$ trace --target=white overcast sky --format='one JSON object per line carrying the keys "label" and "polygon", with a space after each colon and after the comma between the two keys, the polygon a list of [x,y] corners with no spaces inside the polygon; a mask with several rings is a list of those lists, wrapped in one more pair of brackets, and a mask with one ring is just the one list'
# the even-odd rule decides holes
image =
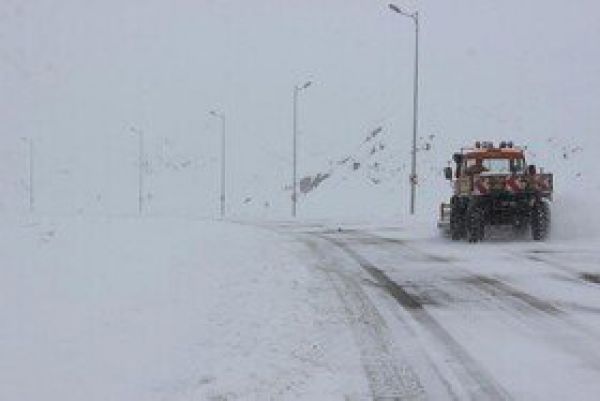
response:
{"label": "white overcast sky", "polygon": [[[92,1],[58,0],[0,0],[0,97],[1,145],[18,149],[18,137],[33,136],[48,167],[56,157],[106,183],[107,166],[121,172],[119,149],[134,158],[136,145],[128,130],[132,125],[145,131],[150,149],[167,140],[214,164],[218,161],[218,123],[207,114],[213,107],[228,115],[229,178],[241,198],[258,181],[281,187],[288,181],[291,144],[291,102],[293,85],[311,79],[315,84],[300,96],[300,171],[313,170],[355,146],[368,130],[382,124],[394,137],[400,150],[409,145],[412,107],[413,29],[411,21],[387,10],[387,1],[363,0],[197,0],[114,0]],[[470,142],[473,138],[507,138],[530,144],[548,137],[585,140],[598,145],[600,93],[600,2],[592,0],[557,1],[553,0],[415,0],[395,2],[408,10],[421,11],[421,135],[438,134],[450,148]]]}

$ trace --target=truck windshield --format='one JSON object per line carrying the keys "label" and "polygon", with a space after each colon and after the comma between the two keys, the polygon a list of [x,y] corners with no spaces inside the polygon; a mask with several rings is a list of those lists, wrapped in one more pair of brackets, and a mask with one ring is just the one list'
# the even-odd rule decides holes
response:
{"label": "truck windshield", "polygon": [[491,158],[487,159],[467,159],[465,166],[467,174],[479,174],[483,173],[500,174],[509,174],[513,173],[517,174],[525,172],[525,159],[513,159],[505,158],[506,159]]}
{"label": "truck windshield", "polygon": [[483,159],[482,162],[483,172],[496,173],[509,174],[512,173],[520,173],[524,171],[524,159]]}

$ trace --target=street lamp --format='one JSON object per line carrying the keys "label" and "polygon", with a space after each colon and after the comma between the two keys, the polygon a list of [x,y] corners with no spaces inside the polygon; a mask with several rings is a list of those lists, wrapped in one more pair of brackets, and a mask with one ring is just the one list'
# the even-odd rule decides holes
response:
{"label": "street lamp", "polygon": [[28,172],[29,174],[28,181],[29,209],[30,213],[34,213],[34,148],[33,139],[30,137],[22,137],[21,139],[27,144],[28,148]]}
{"label": "street lamp", "polygon": [[136,127],[130,127],[130,130],[133,134],[138,135],[138,193],[138,214],[142,215],[143,211],[144,193],[144,174],[143,172],[145,160],[144,159],[144,132]]}
{"label": "street lamp", "polygon": [[292,197],[292,217],[296,218],[297,206],[297,110],[298,96],[299,92],[308,88],[312,83],[312,81],[308,81],[301,85],[295,85],[293,92],[293,169],[292,186],[293,190]]}
{"label": "street lamp", "polygon": [[418,123],[418,78],[419,56],[419,15],[417,10],[413,13],[408,13],[393,4],[389,4],[389,8],[393,11],[398,14],[412,19],[415,25],[415,47],[414,70],[413,104],[413,133],[411,159],[411,169],[410,182],[411,186],[410,209],[411,214],[415,214],[416,188],[417,183],[416,160],[416,146]]}
{"label": "street lamp", "polygon": [[226,120],[225,115],[212,110],[210,113],[211,115],[220,119],[221,121],[222,134],[221,137],[221,186],[220,205],[220,209],[221,219],[225,218],[225,203],[226,197],[225,193],[226,165],[225,139],[226,131]]}

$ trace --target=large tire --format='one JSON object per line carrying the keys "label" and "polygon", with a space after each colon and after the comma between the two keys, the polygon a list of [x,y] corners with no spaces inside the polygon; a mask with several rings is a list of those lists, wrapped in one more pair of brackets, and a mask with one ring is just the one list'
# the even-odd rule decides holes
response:
{"label": "large tire", "polygon": [[532,236],[535,241],[541,241],[547,238],[550,230],[550,209],[548,203],[545,201],[540,201],[536,203],[531,211],[531,230]]}
{"label": "large tire", "polygon": [[457,202],[453,202],[450,217],[450,235],[452,240],[459,240],[465,237],[466,232],[465,215],[464,208]]}
{"label": "large tire", "polygon": [[529,226],[528,221],[524,218],[520,217],[519,219],[514,221],[513,223],[512,230],[514,236],[518,238],[524,238],[527,234]]}
{"label": "large tire", "polygon": [[469,242],[474,243],[478,242],[484,239],[485,232],[484,229],[485,225],[484,218],[484,210],[482,207],[474,205],[469,208],[467,214],[467,235]]}

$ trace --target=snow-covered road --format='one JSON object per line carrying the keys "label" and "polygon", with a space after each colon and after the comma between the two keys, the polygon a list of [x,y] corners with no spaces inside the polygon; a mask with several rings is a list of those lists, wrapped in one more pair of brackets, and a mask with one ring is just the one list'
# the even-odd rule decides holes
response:
{"label": "snow-covered road", "polygon": [[348,324],[358,348],[372,399],[491,400],[512,399],[523,400],[596,400],[600,391],[600,252],[596,244],[570,241],[541,243],[512,241],[501,236],[487,243],[476,245],[424,237],[398,227],[342,228],[315,225],[311,227],[286,226],[283,231],[292,231],[320,261],[319,267],[344,303]]}
{"label": "snow-covered road", "polygon": [[113,400],[117,401],[252,400],[596,400],[600,390],[600,252],[597,240],[553,240],[543,243],[498,238],[476,245],[439,238],[421,225],[407,226],[274,223],[226,223],[210,221],[160,218],[56,218],[2,221],[0,228],[0,400]]}

